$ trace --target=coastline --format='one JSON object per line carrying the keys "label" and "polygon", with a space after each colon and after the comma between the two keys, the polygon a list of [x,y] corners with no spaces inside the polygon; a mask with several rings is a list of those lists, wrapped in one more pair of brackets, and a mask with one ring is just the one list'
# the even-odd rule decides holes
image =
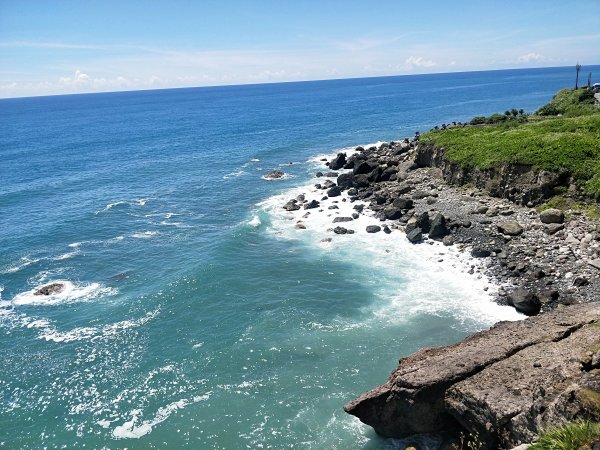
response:
{"label": "coastline", "polygon": [[[450,265],[471,276],[470,281],[477,283],[484,279],[483,291],[499,305],[511,305],[524,317],[542,314],[539,319],[552,321],[553,314],[557,315],[556,321],[569,322],[564,316],[572,311],[584,317],[590,313],[591,322],[597,321],[597,308],[588,310],[584,303],[593,301],[600,293],[597,259],[600,254],[600,239],[596,222],[575,211],[569,211],[566,217],[561,211],[552,210],[542,213],[531,204],[524,206],[490,194],[473,186],[457,186],[446,183],[442,169],[418,164],[419,143],[417,138],[400,142],[383,143],[339,154],[329,161],[322,157],[323,171],[315,174],[315,187],[277,205],[287,210],[299,233],[312,225],[310,218],[320,214],[322,219],[331,221],[327,232],[332,236],[322,240],[325,246],[334,239],[344,239],[350,244],[355,233],[403,235],[397,238],[409,241],[415,246],[430,246],[438,251],[437,265]],[[394,371],[387,383],[361,396],[344,407],[346,412],[355,415],[385,436],[403,437],[422,432],[435,432],[439,424],[423,429],[419,425],[399,433],[392,423],[405,406],[392,406],[392,415],[378,399],[389,395],[386,404],[396,405],[394,386],[405,384],[403,368],[411,358],[418,358],[421,371],[436,372],[437,363],[430,361],[429,349],[423,349],[412,356],[401,359],[399,368]],[[563,338],[556,337],[550,344],[542,338],[523,347],[519,344],[500,357],[490,356],[488,363],[476,363],[471,374],[479,372],[478,365],[492,371],[492,385],[502,385],[508,382],[489,368],[499,361],[509,366],[514,363],[510,358],[513,353],[525,348],[539,358],[538,346],[549,345],[556,363],[561,364],[562,352],[556,350]],[[485,330],[453,346],[443,347],[449,360],[461,359],[461,345],[478,335],[486,345],[510,346],[502,333],[515,333],[506,321]],[[479,409],[480,417],[473,418],[463,412],[466,421],[458,420],[466,430],[482,436],[484,448],[493,448],[497,443],[496,428],[481,428],[478,420],[490,413],[484,406]],[[540,419],[535,426],[523,426],[503,443],[529,443],[545,425]],[[557,336],[567,336],[579,327],[587,327],[581,342],[569,343],[576,355],[583,341],[588,345],[597,338],[583,317],[569,332],[557,331]],[[408,413],[421,418],[420,408],[438,408],[440,400],[435,398],[420,406],[411,406]],[[524,322],[526,329],[539,330],[534,319],[513,322],[517,328]],[[450,432],[441,448],[448,448],[456,442],[457,433]],[[554,421],[577,416],[553,411]],[[340,202],[352,205],[352,211],[345,206],[343,215],[338,211]],[[548,389],[543,380],[536,380],[535,389]],[[441,387],[443,394],[451,384],[440,378]],[[597,379],[585,380],[595,393]],[[456,378],[467,384],[470,379],[460,375]],[[486,358],[489,350],[478,348]],[[464,407],[460,401],[455,401],[458,410]],[[443,419],[439,431],[446,431]],[[417,400],[409,399],[406,404],[412,404]],[[480,386],[475,382],[476,395]],[[499,342],[493,342],[495,332]],[[448,415],[442,408],[441,416]],[[454,419],[447,419],[455,426]]]}

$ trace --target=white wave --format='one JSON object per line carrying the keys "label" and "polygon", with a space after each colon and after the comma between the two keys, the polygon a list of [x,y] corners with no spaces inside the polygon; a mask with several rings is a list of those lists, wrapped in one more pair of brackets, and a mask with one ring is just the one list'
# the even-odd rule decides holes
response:
{"label": "white wave", "polygon": [[127,320],[122,321],[100,327],[78,327],[68,331],[59,331],[47,321],[37,328],[43,328],[36,338],[57,343],[71,342],[75,341],[88,340],[96,338],[111,338],[128,329],[141,327],[153,319],[159,314],[160,310],[157,309],[148,313],[139,319]]}
{"label": "white wave", "polygon": [[67,245],[69,246],[67,247],[75,248],[80,247],[82,243],[80,242],[75,242]]}
{"label": "white wave", "polygon": [[[374,277],[366,280],[380,300],[371,305],[372,322],[390,321],[395,322],[407,320],[419,314],[451,315],[460,323],[467,321],[484,325],[490,325],[500,320],[517,320],[523,317],[512,308],[499,305],[493,301],[493,296],[497,291],[497,287],[492,280],[478,273],[472,275],[468,273],[472,265],[479,269],[484,262],[473,258],[454,247],[446,247],[439,243],[412,245],[406,238],[404,232],[393,228],[394,221],[380,222],[367,210],[356,219],[349,222],[333,223],[334,217],[350,217],[356,212],[353,207],[361,202],[349,202],[346,192],[341,196],[321,200],[325,192],[315,189],[313,180],[306,184],[267,199],[258,205],[271,217],[271,224],[266,230],[276,238],[300,240],[316,251],[326,253],[332,258],[346,262],[360,268],[360,273],[372,273]],[[321,207],[308,210],[284,211],[282,205],[301,194],[309,200],[317,199]],[[387,223],[392,233],[387,234],[382,231],[372,234],[366,232],[366,225],[379,225],[383,228]],[[355,234],[337,235],[331,230],[338,225],[354,230]],[[335,206],[339,209],[329,210],[329,206]],[[301,222],[304,227],[296,227]]]}
{"label": "white wave", "polygon": [[40,261],[42,259],[40,258],[35,258],[23,257],[19,260],[21,261],[15,265],[9,266],[6,268],[2,269],[1,273],[7,274],[11,273],[15,273],[27,267]]}
{"label": "white wave", "polygon": [[80,253],[79,250],[75,250],[75,251],[70,252],[54,257],[53,260],[58,261],[65,260],[71,258],[76,255]]}
{"label": "white wave", "polygon": [[141,239],[150,238],[159,234],[159,232],[155,231],[146,231],[144,232],[131,234],[130,237],[135,238]]}
{"label": "white wave", "polygon": [[227,174],[222,177],[225,181],[226,180],[230,178],[239,177],[247,174],[247,172],[241,169]]}
{"label": "white wave", "polygon": [[148,201],[152,199],[149,198],[143,198],[139,199],[135,199],[134,202],[141,206],[145,206]]}
{"label": "white wave", "polygon": [[102,210],[96,211],[96,215],[110,210],[111,209],[115,207],[124,205],[128,205],[128,202],[124,201],[115,201],[117,202],[110,203],[105,206]]}
{"label": "white wave", "polygon": [[258,215],[254,215],[252,219],[246,223],[249,225],[255,228],[258,228],[262,223],[260,218]]}
{"label": "white wave", "polygon": [[63,289],[59,292],[49,295],[34,295],[38,290],[49,283],[45,283],[25,292],[16,295],[11,302],[13,306],[51,306],[61,304],[90,300],[101,296],[112,295],[116,292],[114,289],[105,287],[97,283],[83,284],[79,285],[67,280],[56,280],[51,283],[59,283],[63,285]]}
{"label": "white wave", "polygon": [[165,213],[164,216],[165,219],[169,219],[173,217],[181,215],[182,214],[174,213],[168,212],[170,213]]}
{"label": "white wave", "polygon": [[260,159],[256,158],[254,158],[250,160],[252,161],[250,162],[260,162]]}
{"label": "white wave", "polygon": [[168,419],[177,410],[182,409],[191,404],[210,399],[211,392],[208,393],[188,399],[182,399],[171,403],[158,409],[155,415],[152,419],[144,421],[139,421],[143,411],[139,409],[131,410],[131,420],[125,422],[121,425],[115,427],[112,433],[113,437],[117,439],[138,439],[152,432],[154,427]]}

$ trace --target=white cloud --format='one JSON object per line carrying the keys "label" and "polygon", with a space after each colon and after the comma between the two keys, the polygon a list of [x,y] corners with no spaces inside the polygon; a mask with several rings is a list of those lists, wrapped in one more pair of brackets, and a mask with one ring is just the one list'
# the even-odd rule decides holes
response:
{"label": "white cloud", "polygon": [[529,52],[531,53],[524,54],[518,57],[517,60],[520,63],[541,62],[547,59],[542,55],[538,53],[533,52]]}
{"label": "white cloud", "polygon": [[427,68],[432,67],[437,65],[434,61],[426,59],[421,56],[417,57],[411,56],[405,60],[406,69],[411,70],[415,68]]}

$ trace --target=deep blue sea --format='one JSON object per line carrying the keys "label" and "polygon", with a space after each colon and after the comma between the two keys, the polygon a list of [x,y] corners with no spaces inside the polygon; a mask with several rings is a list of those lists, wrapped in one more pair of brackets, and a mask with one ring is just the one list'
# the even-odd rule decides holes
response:
{"label": "deep blue sea", "polygon": [[[344,403],[386,379],[400,357],[425,346],[451,343],[500,319],[515,319],[516,312],[492,303],[487,279],[465,274],[465,261],[450,249],[432,245],[410,246],[401,232],[337,236],[327,230],[331,218],[325,214],[309,216],[302,231],[280,206],[298,193],[310,194],[314,173],[323,168],[320,158],[357,145],[403,138],[441,123],[518,108],[532,111],[550,100],[554,92],[573,83],[573,68],[553,68],[81,95],[0,100],[0,448],[16,448],[377,449],[402,447],[400,442],[381,438],[342,410]],[[59,281],[67,288],[52,296],[32,295],[39,286]],[[275,168],[288,174],[282,179],[270,182],[261,177]]]}

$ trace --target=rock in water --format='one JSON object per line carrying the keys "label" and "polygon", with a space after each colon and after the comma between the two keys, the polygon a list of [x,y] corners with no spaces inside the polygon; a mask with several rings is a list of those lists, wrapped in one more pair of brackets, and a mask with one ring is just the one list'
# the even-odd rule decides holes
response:
{"label": "rock in water", "polygon": [[380,231],[381,231],[381,227],[377,225],[368,225],[366,228],[367,233],[376,233]]}
{"label": "rock in water", "polygon": [[515,221],[504,221],[497,224],[498,231],[505,235],[512,236],[517,236],[523,233],[523,228],[520,224]]}
{"label": "rock in water", "polygon": [[284,176],[285,174],[284,172],[277,170],[273,170],[264,176],[265,179],[278,179]]}
{"label": "rock in water", "polygon": [[320,206],[320,203],[316,200],[312,199],[314,200],[312,200],[304,205],[304,209],[312,209],[316,208]]}
{"label": "rock in water", "polygon": [[420,433],[459,432],[463,426],[469,433],[477,433],[487,449],[511,448],[523,442],[532,442],[537,434],[549,426],[581,417],[589,417],[593,420],[600,420],[600,403],[590,401],[600,390],[598,371],[600,367],[600,334],[597,327],[600,322],[600,303],[589,303],[565,307],[527,320],[512,322],[500,322],[490,329],[473,335],[454,345],[423,349],[401,360],[386,382],[345,405],[344,409],[375,429],[381,436],[398,438]]}
{"label": "rock in water", "polygon": [[336,186],[333,186],[335,187],[331,187],[328,191],[327,189],[327,196],[330,197],[335,197],[341,195],[341,191],[340,187]]}
{"label": "rock in water", "polygon": [[293,199],[289,201],[282,207],[287,211],[293,211],[298,210],[300,209],[300,205],[298,205],[297,200]]}
{"label": "rock in water", "polygon": [[65,285],[61,283],[52,283],[47,285],[43,286],[34,292],[34,295],[38,295],[38,296],[42,295],[47,296],[59,293],[63,291],[65,287]]}
{"label": "rock in water", "polygon": [[564,222],[564,213],[560,210],[552,208],[544,210],[540,214],[540,218],[541,222],[546,224],[555,223],[559,224]]}

